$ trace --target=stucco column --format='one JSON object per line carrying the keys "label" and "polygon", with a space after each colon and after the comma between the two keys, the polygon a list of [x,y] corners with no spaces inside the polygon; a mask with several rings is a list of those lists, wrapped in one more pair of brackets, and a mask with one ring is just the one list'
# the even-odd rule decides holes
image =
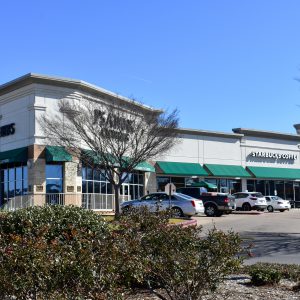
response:
{"label": "stucco column", "polygon": [[29,195],[33,195],[33,205],[45,205],[46,181],[46,176],[45,171],[46,167],[45,154],[44,152],[45,146],[41,145],[30,145],[28,151],[28,191]]}
{"label": "stucco column", "polygon": [[242,192],[245,192],[247,189],[247,179],[241,179]]}
{"label": "stucco column", "polygon": [[144,190],[144,194],[153,193],[157,191],[157,186],[156,173],[150,172],[145,172],[144,180],[145,180]]}
{"label": "stucco column", "polygon": [[[79,162],[75,160],[75,161],[70,162],[66,162],[64,163],[63,174],[63,191],[65,195],[65,205],[72,205],[81,206],[82,177],[81,176]],[[78,176],[79,174],[80,172],[80,176]]]}

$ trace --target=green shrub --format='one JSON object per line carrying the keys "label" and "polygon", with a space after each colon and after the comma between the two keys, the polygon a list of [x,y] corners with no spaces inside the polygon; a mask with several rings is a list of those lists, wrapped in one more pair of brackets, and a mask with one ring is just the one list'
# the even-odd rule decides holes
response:
{"label": "green shrub", "polygon": [[280,273],[282,277],[283,278],[291,280],[296,282],[300,280],[300,265],[293,264],[289,264],[269,263],[256,263],[256,264],[245,266],[241,269],[241,273],[242,272],[249,274],[254,270],[259,269],[265,269],[269,270],[271,269],[276,271]]}
{"label": "green shrub", "polygon": [[35,206],[24,209],[20,209],[13,212],[9,212],[0,216],[0,231],[4,234],[15,234],[24,235],[29,234],[35,236],[42,234],[48,240],[55,238],[59,238],[63,240],[67,238],[67,232],[70,233],[70,228],[80,228],[80,230],[88,232],[98,232],[103,230],[105,231],[107,227],[107,224],[100,215],[95,214],[93,211],[87,210],[74,206],[64,206],[55,205],[51,206]]}
{"label": "green shrub", "polygon": [[200,238],[201,228],[193,227],[183,228],[179,226],[170,226],[167,222],[167,216],[164,214],[151,214],[145,208],[139,211],[135,210],[120,219],[118,234],[116,240],[119,245],[118,247],[124,254],[120,262],[123,273],[122,274],[129,285],[141,284],[152,292],[159,295],[160,299],[166,299],[164,295],[168,294],[171,299],[185,300],[183,299],[195,300],[200,299],[204,294],[214,291],[223,280],[225,276],[235,271],[239,268],[241,260],[235,256],[240,250],[240,237],[232,232],[225,233],[215,229],[211,230],[205,238]]}
{"label": "green shrub", "polygon": [[7,297],[15,297],[19,299],[59,299],[55,295],[59,294],[61,299],[75,299],[80,296],[84,299],[96,295],[113,293],[115,284],[111,274],[107,272],[114,263],[105,253],[109,252],[106,241],[111,235],[109,228],[102,218],[92,212],[76,207],[47,206],[43,207],[33,207],[9,213],[0,219],[0,261],[1,265],[0,276],[0,294]]}
{"label": "green shrub", "polygon": [[258,286],[263,285],[273,285],[278,284],[282,277],[282,273],[278,270],[275,269],[271,267],[261,266],[256,266],[256,267],[251,268],[249,273],[251,277],[251,283]]}
{"label": "green shrub", "polygon": [[232,232],[225,233],[214,229],[204,237],[200,237],[201,229],[196,227],[169,226],[167,213],[151,213],[146,209],[130,210],[126,216],[121,216],[116,222],[108,225],[98,214],[76,207],[47,206],[45,207],[33,207],[20,210],[0,216],[0,294],[2,298],[29,299],[54,299],[59,300],[72,299],[123,299],[124,294],[131,289],[142,286],[163,299],[167,299],[165,295],[174,300],[198,300],[205,294],[215,290],[225,276],[237,270],[241,261],[236,255],[240,250],[240,238]]}

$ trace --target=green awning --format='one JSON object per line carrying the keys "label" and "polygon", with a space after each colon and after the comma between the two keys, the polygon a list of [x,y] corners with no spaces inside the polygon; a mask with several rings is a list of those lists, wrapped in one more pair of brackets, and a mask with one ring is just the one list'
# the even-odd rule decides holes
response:
{"label": "green awning", "polygon": [[247,167],[252,174],[257,178],[276,179],[300,179],[300,169],[284,168],[261,167]]}
{"label": "green awning", "polygon": [[28,149],[27,147],[23,147],[23,148],[14,149],[14,150],[5,151],[0,153],[0,162],[1,164],[8,163],[26,163],[28,158]]}
{"label": "green awning", "polygon": [[155,169],[150,163],[146,162],[142,162],[138,164],[134,169],[136,170],[148,172],[154,172],[155,174]]}
{"label": "green awning", "polygon": [[213,176],[220,177],[239,177],[243,178],[250,177],[252,176],[241,166],[233,165],[228,165],[210,164],[205,164],[204,166],[206,167]]}
{"label": "green awning", "polygon": [[46,146],[46,162],[68,162],[72,161],[72,157],[63,147],[57,146]]}
{"label": "green awning", "polygon": [[192,187],[203,187],[211,189],[217,189],[217,186],[211,183],[203,181],[199,181],[201,182],[195,182],[190,185]]}
{"label": "green awning", "polygon": [[207,176],[208,174],[199,163],[194,163],[173,162],[158,161],[157,164],[160,169],[164,174],[168,175],[189,176]]}

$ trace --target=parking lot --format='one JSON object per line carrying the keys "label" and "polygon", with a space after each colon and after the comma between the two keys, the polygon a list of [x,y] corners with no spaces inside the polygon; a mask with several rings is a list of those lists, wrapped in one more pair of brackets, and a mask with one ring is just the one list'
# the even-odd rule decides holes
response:
{"label": "parking lot", "polygon": [[217,228],[225,231],[232,230],[239,233],[244,241],[244,246],[252,242],[254,245],[252,252],[254,256],[246,260],[244,264],[251,264],[257,262],[266,262],[293,263],[300,264],[300,209],[291,210],[291,211],[270,213],[266,212],[264,213],[250,212],[246,213],[242,212],[237,212],[217,218],[210,218],[203,216],[195,217],[197,224],[203,226],[203,232],[204,234],[215,225]]}

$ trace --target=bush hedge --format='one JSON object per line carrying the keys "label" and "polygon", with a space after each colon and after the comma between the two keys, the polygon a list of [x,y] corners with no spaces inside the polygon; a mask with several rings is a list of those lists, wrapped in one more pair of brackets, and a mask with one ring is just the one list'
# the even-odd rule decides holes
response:
{"label": "bush hedge", "polygon": [[251,283],[257,286],[264,285],[273,285],[278,284],[282,277],[282,275],[280,271],[270,267],[265,267],[257,266],[253,268],[252,268],[249,273],[251,277]]}
{"label": "bush hedge", "polygon": [[0,293],[3,298],[33,299],[123,299],[126,292],[139,287],[146,288],[161,299],[198,300],[206,293],[213,292],[225,276],[237,270],[241,261],[236,255],[241,250],[239,236],[232,232],[226,233],[213,229],[204,238],[200,236],[201,229],[196,227],[183,228],[179,226],[169,226],[167,214],[162,213],[152,214],[145,209],[131,210],[112,224],[107,224],[98,214],[76,207],[45,206],[47,207],[33,207],[0,215]]}
{"label": "bush hedge", "polygon": [[300,265],[293,264],[289,264],[269,263],[257,263],[252,265],[246,266],[244,266],[241,271],[250,275],[251,274],[257,270],[272,270],[278,272],[282,278],[283,278],[297,282],[298,281],[299,283],[300,279]]}

